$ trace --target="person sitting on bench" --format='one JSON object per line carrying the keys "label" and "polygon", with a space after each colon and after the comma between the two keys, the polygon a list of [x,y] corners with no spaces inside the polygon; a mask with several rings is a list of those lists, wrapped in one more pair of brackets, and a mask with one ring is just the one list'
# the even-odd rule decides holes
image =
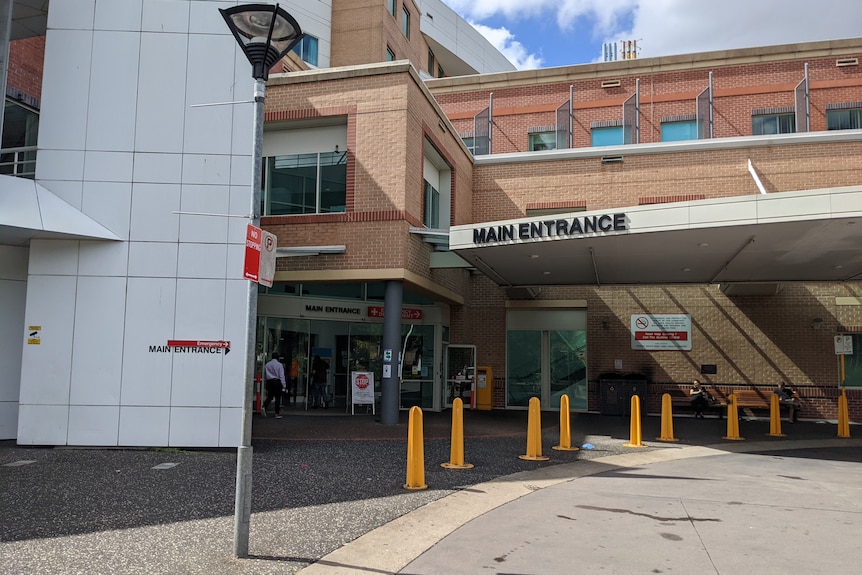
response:
{"label": "person sitting on bench", "polygon": [[694,379],[690,393],[691,404],[695,411],[695,418],[705,418],[703,412],[703,411],[709,407],[709,403],[706,390],[701,386],[701,382],[697,379]]}
{"label": "person sitting on bench", "polygon": [[787,405],[789,412],[789,419],[790,423],[795,423],[798,421],[799,401],[799,397],[798,393],[788,386],[784,381],[780,381],[774,393],[779,396],[779,401]]}

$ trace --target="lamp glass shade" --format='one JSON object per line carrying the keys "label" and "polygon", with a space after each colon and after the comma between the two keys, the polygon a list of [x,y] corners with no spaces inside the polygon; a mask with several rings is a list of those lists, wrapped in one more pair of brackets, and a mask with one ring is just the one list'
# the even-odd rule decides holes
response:
{"label": "lamp glass shade", "polygon": [[253,67],[253,77],[266,79],[270,68],[301,40],[303,34],[297,21],[289,14],[277,5],[257,4],[247,4],[220,10],[229,28]]}

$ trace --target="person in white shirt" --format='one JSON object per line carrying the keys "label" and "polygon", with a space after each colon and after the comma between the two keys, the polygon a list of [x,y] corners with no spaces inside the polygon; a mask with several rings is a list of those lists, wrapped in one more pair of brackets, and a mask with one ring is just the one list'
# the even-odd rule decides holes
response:
{"label": "person in white shirt", "polygon": [[286,389],[286,383],[284,367],[279,360],[279,352],[272,352],[271,360],[264,365],[264,378],[267,396],[261,408],[261,414],[266,417],[266,410],[272,400],[275,402],[275,418],[281,418],[281,398],[283,393]]}

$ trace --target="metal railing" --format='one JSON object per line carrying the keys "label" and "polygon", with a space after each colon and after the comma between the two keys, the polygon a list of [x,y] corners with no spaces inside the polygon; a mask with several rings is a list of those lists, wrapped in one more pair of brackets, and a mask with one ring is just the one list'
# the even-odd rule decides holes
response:
{"label": "metal railing", "polygon": [[0,149],[0,174],[32,179],[36,178],[35,177],[37,146],[25,146],[24,147],[6,148]]}

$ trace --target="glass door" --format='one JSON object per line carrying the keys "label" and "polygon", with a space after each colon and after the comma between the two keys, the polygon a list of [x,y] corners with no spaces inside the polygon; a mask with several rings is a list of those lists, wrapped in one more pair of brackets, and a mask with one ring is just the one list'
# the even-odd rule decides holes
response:
{"label": "glass door", "polygon": [[507,315],[507,366],[506,401],[507,407],[528,407],[530,398],[539,397],[542,409],[559,409],[562,395],[568,395],[571,410],[587,410],[586,339],[585,312],[578,310],[540,310],[530,311],[510,310]]}

